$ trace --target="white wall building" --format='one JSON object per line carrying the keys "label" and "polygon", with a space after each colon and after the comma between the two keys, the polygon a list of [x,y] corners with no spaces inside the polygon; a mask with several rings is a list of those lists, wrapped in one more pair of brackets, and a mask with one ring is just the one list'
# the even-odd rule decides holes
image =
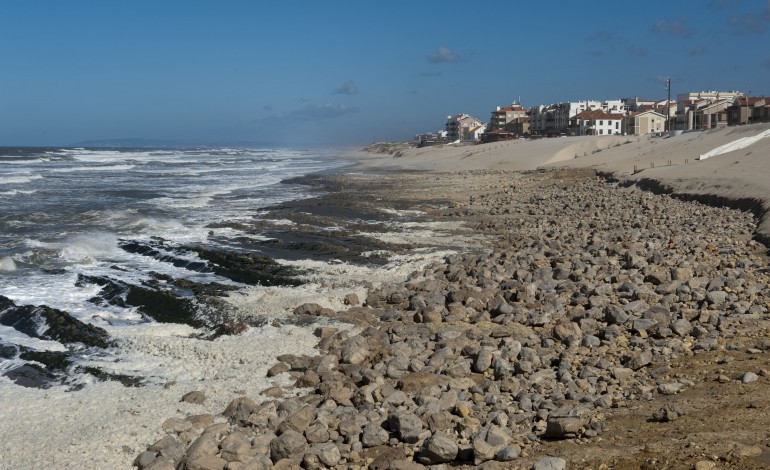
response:
{"label": "white wall building", "polygon": [[531,130],[540,134],[561,133],[566,133],[570,131],[570,124],[576,116],[585,111],[602,111],[611,114],[617,114],[622,115],[626,114],[626,104],[621,100],[608,100],[603,102],[597,101],[587,101],[565,102],[557,103],[545,106],[538,106],[530,108]]}
{"label": "white wall building", "polygon": [[458,115],[448,116],[446,124],[447,141],[452,142],[459,140],[478,140],[474,133],[469,131],[478,127],[482,127],[482,133],[485,126],[481,121],[467,114],[456,114]]}
{"label": "white wall building", "polygon": [[621,135],[626,131],[623,127],[624,115],[619,113],[607,113],[600,109],[598,110],[586,110],[575,116],[576,125],[579,135]]}

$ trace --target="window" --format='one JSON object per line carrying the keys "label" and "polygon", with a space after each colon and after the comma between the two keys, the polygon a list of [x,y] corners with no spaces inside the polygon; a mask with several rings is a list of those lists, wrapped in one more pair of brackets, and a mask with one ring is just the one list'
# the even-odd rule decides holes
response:
{"label": "window", "polygon": [[600,120],[599,123],[599,125],[603,125],[603,120]]}
{"label": "window", "polygon": [[615,122],[615,129],[619,129],[619,122]]}

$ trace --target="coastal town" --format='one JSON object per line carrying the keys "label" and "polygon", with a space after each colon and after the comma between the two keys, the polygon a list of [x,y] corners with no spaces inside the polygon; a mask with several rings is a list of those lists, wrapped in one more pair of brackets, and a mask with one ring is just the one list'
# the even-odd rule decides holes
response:
{"label": "coastal town", "polygon": [[770,97],[735,91],[692,91],[678,94],[675,100],[669,99],[654,100],[635,97],[601,101],[591,100],[560,102],[526,108],[517,102],[491,111],[488,123],[463,112],[448,116],[444,129],[434,132],[415,135],[414,140],[419,147],[447,143],[485,143],[528,138],[600,135],[641,135],[714,129],[724,127],[770,121]]}

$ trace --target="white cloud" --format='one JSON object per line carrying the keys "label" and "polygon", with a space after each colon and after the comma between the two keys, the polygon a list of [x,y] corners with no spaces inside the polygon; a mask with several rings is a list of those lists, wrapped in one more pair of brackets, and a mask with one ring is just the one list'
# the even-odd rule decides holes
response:
{"label": "white cloud", "polygon": [[454,63],[459,61],[459,56],[455,52],[450,49],[446,47],[439,47],[434,53],[427,56],[428,62],[433,63]]}

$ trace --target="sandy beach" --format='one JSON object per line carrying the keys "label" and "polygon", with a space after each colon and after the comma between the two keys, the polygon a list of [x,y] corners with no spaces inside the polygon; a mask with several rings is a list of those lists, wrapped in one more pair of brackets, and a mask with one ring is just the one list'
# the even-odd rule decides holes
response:
{"label": "sandy beach", "polygon": [[[386,155],[358,155],[360,169],[377,169],[435,171],[451,171],[481,169],[524,171],[546,168],[590,168],[624,182],[632,183],[646,180],[656,182],[673,194],[681,195],[721,197],[728,201],[742,201],[742,208],[751,203],[761,206],[758,211],[765,214],[770,206],[770,138],[763,138],[745,148],[738,149],[701,161],[696,160],[702,155],[743,138],[756,136],[770,129],[770,124],[751,125],[685,133],[677,136],[598,136],[566,137],[542,140],[501,142],[481,145],[430,147],[405,150],[399,158]],[[756,234],[764,240],[770,239],[770,221],[763,218]]]}

